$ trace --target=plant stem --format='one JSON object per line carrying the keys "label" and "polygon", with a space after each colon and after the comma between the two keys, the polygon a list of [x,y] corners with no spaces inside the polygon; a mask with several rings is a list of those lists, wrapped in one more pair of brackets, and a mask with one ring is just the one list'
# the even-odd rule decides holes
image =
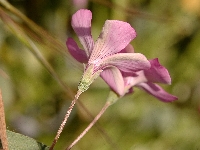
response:
{"label": "plant stem", "polygon": [[0,91],[0,139],[2,144],[3,150],[8,150],[8,142],[6,132],[6,125],[5,118],[4,107],[2,98],[1,89]]}
{"label": "plant stem", "polygon": [[93,120],[81,134],[70,144],[71,145],[67,147],[66,150],[69,150],[82,138],[91,128],[99,119],[104,113],[111,104],[110,102],[106,102],[102,109],[101,110],[98,114]]}
{"label": "plant stem", "polygon": [[53,150],[53,149],[57,142],[60,136],[61,132],[62,132],[65,125],[67,121],[67,120],[69,117],[73,108],[76,103],[76,101],[77,101],[79,97],[82,92],[78,90],[77,94],[76,94],[74,99],[71,103],[70,107],[69,107],[67,112],[64,118],[64,119],[61,124],[57,133],[51,146],[49,150]]}

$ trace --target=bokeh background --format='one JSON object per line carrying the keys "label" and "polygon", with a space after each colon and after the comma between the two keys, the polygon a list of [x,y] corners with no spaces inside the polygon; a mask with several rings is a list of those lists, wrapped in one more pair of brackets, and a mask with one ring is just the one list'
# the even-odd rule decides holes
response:
{"label": "bokeh background", "polygon": [[[88,133],[73,149],[78,150],[159,150],[195,150],[200,149],[200,30],[200,0],[170,0],[166,1],[154,0],[76,0],[72,1],[68,0],[10,0],[9,2],[13,7],[9,7],[5,0],[0,0],[0,87],[2,91],[5,108],[7,129],[27,135],[47,145],[50,145],[77,89],[77,86],[82,74],[83,69],[83,65],[76,62],[68,53],[65,44],[67,37],[73,37],[78,40],[71,27],[70,23],[72,14],[81,8],[86,8],[91,10],[93,14],[92,25],[92,33],[94,38],[97,38],[106,19],[112,19],[125,21],[130,23],[135,29],[137,33],[137,37],[131,43],[136,51],[144,54],[148,59],[159,58],[160,63],[166,67],[169,71],[172,79],[172,85],[164,85],[163,88],[167,91],[178,97],[178,101],[171,103],[164,103],[149,95],[143,91],[136,89],[134,94],[126,96],[110,107],[99,121],[97,126],[93,127]],[[55,148],[58,150],[64,149],[79,135],[92,119],[90,115],[95,116],[100,110],[104,104],[110,89],[99,77],[92,85],[89,90],[81,95],[80,102],[75,107]],[[30,20],[23,16],[27,16]]]}

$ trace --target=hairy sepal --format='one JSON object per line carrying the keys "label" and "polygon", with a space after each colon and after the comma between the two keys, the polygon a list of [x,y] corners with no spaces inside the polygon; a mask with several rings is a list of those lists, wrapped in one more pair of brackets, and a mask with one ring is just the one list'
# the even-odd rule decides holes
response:
{"label": "hairy sepal", "polygon": [[79,81],[78,89],[79,91],[84,92],[85,92],[94,81],[99,75],[100,77],[100,73],[104,70],[99,70],[95,72],[94,71],[94,65],[92,64],[93,65],[89,65],[85,71],[82,77],[80,83]]}

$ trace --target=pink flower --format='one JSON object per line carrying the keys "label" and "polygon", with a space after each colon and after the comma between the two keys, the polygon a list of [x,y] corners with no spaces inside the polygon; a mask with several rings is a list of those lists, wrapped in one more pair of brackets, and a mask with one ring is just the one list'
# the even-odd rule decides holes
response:
{"label": "pink flower", "polygon": [[[171,84],[171,79],[169,74],[166,68],[161,65],[160,64],[157,58],[156,59],[150,60],[151,67],[148,69],[135,72],[125,72],[121,71],[123,77],[123,81],[121,81],[121,83],[117,85],[120,89],[123,84],[124,86],[124,93],[121,95],[124,95],[128,93],[132,93],[132,88],[134,87],[138,87],[144,90],[150,94],[154,96],[162,101],[166,102],[170,102],[178,99],[174,96],[168,93],[158,85],[154,83],[158,83]],[[115,92],[115,90],[116,87],[113,88],[113,84],[109,82],[109,74],[106,74],[106,72],[102,72],[101,76]],[[124,49],[123,52],[134,52],[134,51],[131,45],[130,45]]]}
{"label": "pink flower", "polygon": [[89,10],[81,9],[75,13],[72,17],[72,21],[71,23],[74,30],[78,36],[79,40],[82,45],[84,50],[80,49],[77,44],[72,38],[68,38],[66,43],[69,51],[72,56],[78,61],[82,63],[86,64],[82,80],[79,85],[79,89],[84,89],[81,91],[85,91],[93,81],[94,79],[100,75],[100,73],[104,72],[110,76],[107,78],[115,91],[117,93],[120,95],[124,93],[123,84],[122,88],[118,86],[124,81],[122,75],[120,71],[125,72],[134,72],[150,68],[150,64],[145,56],[139,53],[121,53],[128,45],[136,36],[136,32],[128,23],[120,21],[114,20],[106,20],[103,28],[101,33],[95,43],[93,39],[91,33],[91,24],[92,14]]}

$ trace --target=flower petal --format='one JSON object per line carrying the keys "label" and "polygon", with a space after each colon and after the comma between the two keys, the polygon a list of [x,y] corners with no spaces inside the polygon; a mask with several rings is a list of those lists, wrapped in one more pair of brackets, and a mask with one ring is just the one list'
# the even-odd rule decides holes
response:
{"label": "flower petal", "polygon": [[107,20],[104,25],[103,29],[99,37],[95,43],[94,48],[91,55],[89,62],[92,63],[94,60],[95,62],[97,61],[114,54],[119,52],[123,49],[136,37],[136,33],[134,29],[130,26],[130,24],[125,22],[114,20]]}
{"label": "flower petal", "polygon": [[109,67],[107,68],[101,72],[101,76],[103,79],[110,87],[113,91],[120,95],[124,95],[124,82],[121,74],[119,70],[115,67]]}
{"label": "flower petal", "polygon": [[124,79],[125,86],[130,88],[131,87],[132,87],[140,83],[147,82],[146,76],[145,78],[143,71],[144,73],[143,69],[142,71],[134,72],[122,72],[123,79]]}
{"label": "flower petal", "polygon": [[119,52],[122,53],[134,53],[134,49],[132,45],[130,44],[128,44],[124,49]]}
{"label": "flower petal", "polygon": [[114,55],[113,55],[102,60],[99,65],[100,66],[98,67],[103,69],[108,66],[114,66],[118,68],[120,70],[124,72],[128,72],[137,71],[145,69],[149,69],[150,68],[150,64],[149,62],[143,54],[137,53],[119,53]]}
{"label": "flower petal", "polygon": [[82,63],[87,63],[88,59],[86,54],[85,51],[84,51],[80,49],[79,48],[77,44],[72,38],[68,38],[66,42],[66,44],[70,54],[78,61]]}
{"label": "flower petal", "polygon": [[92,14],[90,10],[82,9],[78,10],[72,17],[72,21],[71,24],[74,30],[78,36],[80,41],[83,46],[83,47],[86,52],[87,56],[89,56],[90,55],[93,48],[94,42],[92,38],[91,31],[91,24]]}
{"label": "flower petal", "polygon": [[148,81],[152,82],[163,83],[167,84],[171,84],[171,79],[169,73],[167,69],[161,65],[160,64],[157,58],[149,61],[151,64],[151,68],[147,70],[144,70],[144,74]]}
{"label": "flower petal", "polygon": [[145,83],[141,83],[136,86],[143,88],[141,89],[143,89],[147,92],[150,93],[150,94],[164,102],[169,102],[179,99],[173,95],[170,94],[163,90],[159,85],[151,83],[152,82],[147,82]]}

